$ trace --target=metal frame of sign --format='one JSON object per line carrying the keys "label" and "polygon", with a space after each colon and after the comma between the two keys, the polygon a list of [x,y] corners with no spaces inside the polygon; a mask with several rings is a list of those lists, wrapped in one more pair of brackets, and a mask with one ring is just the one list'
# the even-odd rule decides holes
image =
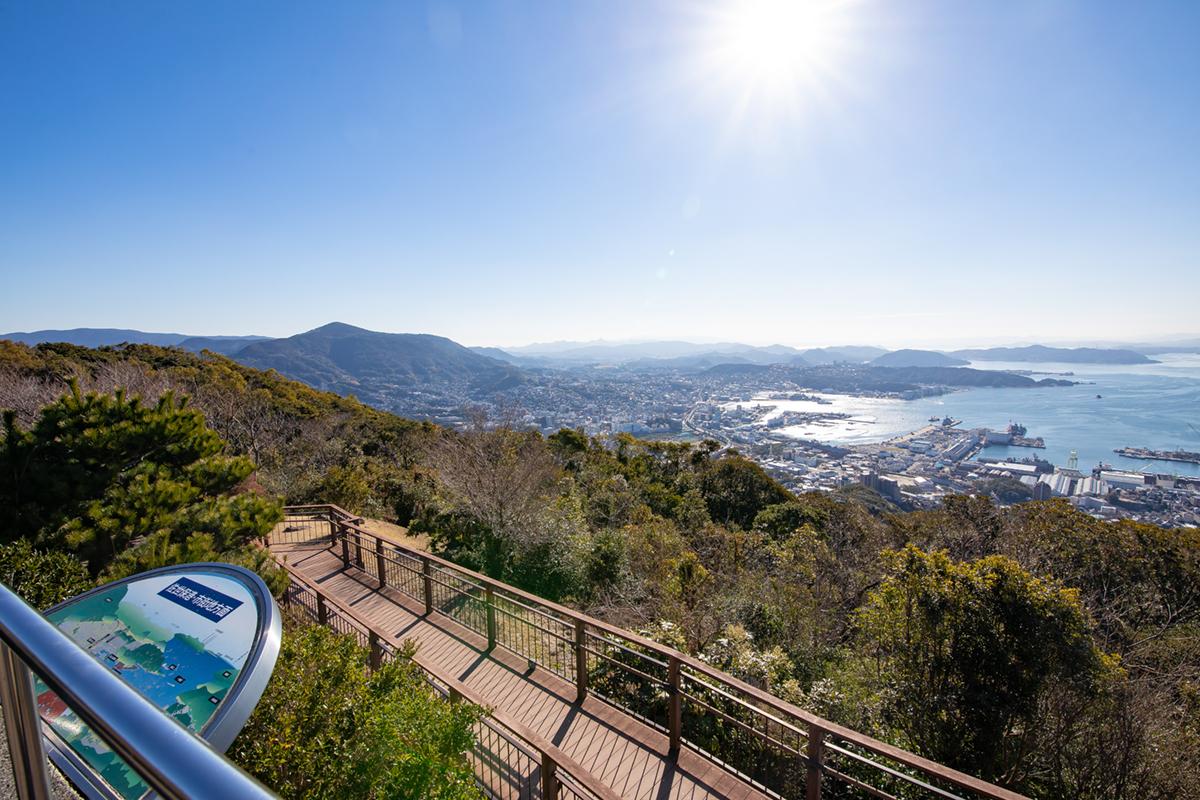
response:
{"label": "metal frame of sign", "polygon": [[[121,585],[165,575],[187,578],[202,574],[215,575],[238,582],[248,590],[257,607],[257,625],[250,651],[234,682],[197,734],[219,752],[227,750],[243,727],[263,694],[274,669],[282,640],[282,623],[280,611],[269,589],[257,574],[241,566],[212,562],[198,562],[157,568],[102,585],[57,604],[43,613],[48,615]],[[117,800],[121,797],[64,741],[51,729],[48,723],[42,722],[49,757],[82,792],[97,800]],[[142,797],[155,796],[152,791]]]}

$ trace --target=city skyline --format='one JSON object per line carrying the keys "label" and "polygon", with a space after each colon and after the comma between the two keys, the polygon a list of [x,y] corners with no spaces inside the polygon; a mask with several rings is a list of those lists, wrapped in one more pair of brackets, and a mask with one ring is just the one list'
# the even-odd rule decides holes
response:
{"label": "city skyline", "polygon": [[509,346],[537,341],[674,339],[815,345],[861,342],[897,347],[1183,339],[1200,289],[1200,158],[1197,154],[1200,9],[1171,3],[1021,2],[985,7],[948,3],[699,1],[481,6],[445,2],[334,9],[311,6],[125,6],[109,8],[55,4],[0,8],[0,97],[14,113],[0,129],[0,269],[12,288],[0,301],[5,330],[88,327],[285,336],[337,319],[374,330],[434,333],[468,344]]}

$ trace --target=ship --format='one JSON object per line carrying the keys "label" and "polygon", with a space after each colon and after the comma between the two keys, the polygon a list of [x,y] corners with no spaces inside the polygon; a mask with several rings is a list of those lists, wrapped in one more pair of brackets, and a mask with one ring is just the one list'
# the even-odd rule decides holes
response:
{"label": "ship", "polygon": [[1007,429],[1008,433],[1015,437],[1022,437],[1026,435],[1027,429],[1024,425],[1015,422],[1011,422]]}
{"label": "ship", "polygon": [[1129,458],[1144,460],[1170,461],[1200,464],[1200,452],[1187,451],[1180,449],[1172,451],[1158,450],[1136,447],[1124,447],[1113,450],[1117,454]]}

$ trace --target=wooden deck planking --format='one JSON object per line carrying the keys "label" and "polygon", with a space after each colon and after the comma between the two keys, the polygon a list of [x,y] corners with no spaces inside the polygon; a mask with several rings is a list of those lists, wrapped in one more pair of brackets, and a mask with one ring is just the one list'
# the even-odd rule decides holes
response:
{"label": "wooden deck planking", "polygon": [[345,568],[339,556],[327,548],[282,545],[271,550],[292,569],[353,610],[359,620],[388,632],[396,642],[407,640],[417,643],[423,662],[440,677],[457,679],[481,694],[492,707],[502,709],[570,755],[621,796],[635,800],[700,800],[704,798],[766,798],[749,784],[685,747],[674,762],[667,756],[668,742],[665,734],[591,695],[581,704],[575,703],[575,685],[538,665],[531,669],[525,658],[500,647],[487,654],[485,638],[438,613],[425,617],[423,604],[391,587],[379,588],[377,579],[357,567]]}

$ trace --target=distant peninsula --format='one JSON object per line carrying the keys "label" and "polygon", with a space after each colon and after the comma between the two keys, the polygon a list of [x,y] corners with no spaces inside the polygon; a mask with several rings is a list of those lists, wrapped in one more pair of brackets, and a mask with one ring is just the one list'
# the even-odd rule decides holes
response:
{"label": "distant peninsula", "polygon": [[1033,362],[1071,363],[1084,364],[1118,364],[1125,365],[1159,363],[1147,356],[1131,350],[1092,348],[1058,348],[1038,345],[1020,347],[998,347],[983,349],[954,350],[950,355],[972,361]]}
{"label": "distant peninsula", "polygon": [[947,367],[964,366],[969,363],[967,360],[947,355],[941,352],[925,350],[907,349],[902,349],[880,355],[869,362],[872,366],[889,367]]}

